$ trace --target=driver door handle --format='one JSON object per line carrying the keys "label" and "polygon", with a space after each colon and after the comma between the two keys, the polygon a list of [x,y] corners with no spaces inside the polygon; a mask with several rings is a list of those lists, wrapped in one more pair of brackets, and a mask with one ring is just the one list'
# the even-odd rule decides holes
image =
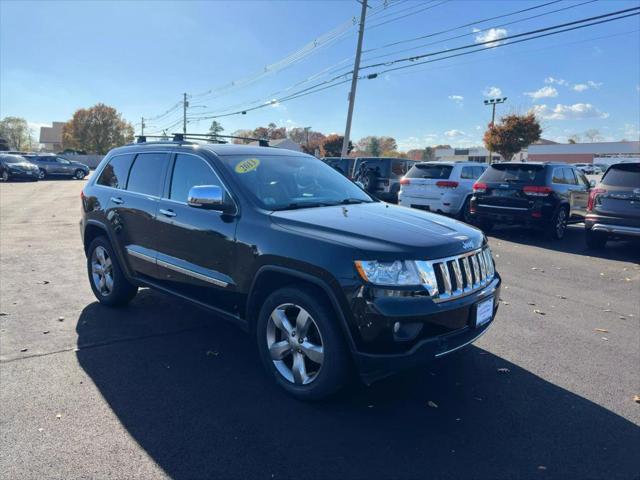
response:
{"label": "driver door handle", "polygon": [[173,210],[169,209],[161,209],[160,208],[159,213],[167,217],[175,217],[176,215],[176,214]]}
{"label": "driver door handle", "polygon": [[124,203],[124,200],[120,197],[112,197],[110,198],[111,202],[112,202],[119,205]]}

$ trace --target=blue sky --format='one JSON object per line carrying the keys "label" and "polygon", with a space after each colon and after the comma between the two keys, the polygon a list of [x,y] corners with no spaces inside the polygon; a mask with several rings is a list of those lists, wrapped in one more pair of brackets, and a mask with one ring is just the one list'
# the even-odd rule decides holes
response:
{"label": "blue sky", "polygon": [[[360,6],[355,0],[334,1],[134,2],[0,2],[0,116],[14,115],[26,118],[33,126],[68,120],[76,109],[102,102],[116,107],[131,123],[159,115],[180,101],[183,91],[192,94],[190,116],[223,113],[268,101],[274,94],[334,65],[350,70],[357,35],[351,19],[359,15]],[[542,120],[544,137],[560,141],[591,128],[599,129],[603,140],[638,139],[640,116],[640,17],[635,17],[503,48],[483,48],[483,52],[388,73],[359,82],[352,132],[354,140],[370,134],[395,136],[401,149],[444,143],[460,146],[479,145],[491,113],[482,100],[491,95],[509,97],[497,112],[525,112],[534,108]],[[382,0],[372,0],[364,50],[452,28],[550,1],[390,1],[385,10]],[[497,25],[581,3],[566,0],[521,14],[462,28],[449,33],[364,53],[363,65],[515,34],[640,5],[638,1],[601,0],[503,27]],[[274,123],[285,127],[308,126],[326,133],[344,131],[349,83],[248,113],[219,119],[227,132]],[[246,85],[238,85],[317,39],[317,44],[306,57]],[[156,121],[149,121],[147,131],[165,127],[181,118],[179,108]],[[189,131],[206,131],[211,120],[192,121]],[[236,87],[207,95],[198,95],[236,81]],[[338,37],[323,44],[330,31]],[[307,82],[289,93],[315,84]],[[383,60],[370,58],[389,53]],[[445,40],[466,33],[464,38]]]}

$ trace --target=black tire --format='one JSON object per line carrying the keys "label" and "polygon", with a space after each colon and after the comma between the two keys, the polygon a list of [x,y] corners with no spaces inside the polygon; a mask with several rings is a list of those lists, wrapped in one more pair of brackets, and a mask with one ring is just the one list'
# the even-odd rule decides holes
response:
{"label": "black tire", "polygon": [[77,169],[74,173],[73,178],[78,180],[82,180],[84,179],[86,175],[83,169]]}
{"label": "black tire", "polygon": [[566,231],[568,220],[568,209],[563,206],[559,208],[546,228],[545,233],[547,237],[552,240],[561,240],[564,236]]}
{"label": "black tire", "polygon": [[586,244],[589,249],[600,249],[604,248],[607,242],[608,238],[606,234],[602,232],[594,232],[589,229],[585,231],[585,238]]}
{"label": "black tire", "polygon": [[377,181],[378,177],[374,171],[369,170],[364,174],[360,180],[362,183],[365,191],[369,193],[375,193],[377,186]]}
{"label": "black tire", "polygon": [[470,224],[473,222],[473,218],[470,211],[470,197],[467,197],[464,202],[462,206],[458,215],[458,219],[465,223]]}
{"label": "black tire", "polygon": [[[309,288],[285,287],[274,292],[266,299],[260,311],[256,327],[256,337],[260,356],[267,373],[288,393],[301,400],[321,400],[335,393],[344,386],[349,377],[350,371],[350,360],[343,336],[335,314],[333,310],[321,291]],[[302,307],[311,315],[318,332],[323,350],[323,359],[322,364],[314,378],[309,384],[300,385],[289,380],[278,371],[272,359],[268,344],[267,330],[271,315],[280,305],[291,304]],[[294,354],[293,350],[288,357],[282,357],[291,361]]]}
{"label": "black tire", "polygon": [[10,178],[9,172],[6,170],[2,170],[2,171],[0,174],[0,181],[5,182],[7,182]]}
{"label": "black tire", "polygon": [[[89,280],[92,290],[98,301],[104,305],[112,307],[123,306],[129,303],[137,294],[138,287],[130,283],[124,274],[114,253],[110,243],[106,237],[100,236],[93,240],[88,250],[87,257],[87,269]],[[105,250],[111,262],[111,266],[112,288],[108,292],[100,290],[94,278],[93,269],[93,265],[94,253],[99,247]]]}
{"label": "black tire", "polygon": [[39,170],[38,179],[45,179],[47,176],[47,171],[41,168]]}

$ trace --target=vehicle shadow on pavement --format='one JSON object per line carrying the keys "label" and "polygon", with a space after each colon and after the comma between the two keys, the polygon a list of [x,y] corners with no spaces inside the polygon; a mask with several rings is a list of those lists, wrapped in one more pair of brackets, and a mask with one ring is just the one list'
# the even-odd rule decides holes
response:
{"label": "vehicle shadow on pavement", "polygon": [[541,232],[514,226],[495,227],[488,235],[493,238],[542,248],[564,253],[594,257],[605,259],[621,261],[640,262],[640,241],[627,240],[609,241],[604,249],[588,249],[585,242],[584,225],[569,225],[565,233],[565,237],[560,240],[550,240]]}
{"label": "vehicle shadow on pavement", "polygon": [[170,477],[180,479],[211,478],[584,478],[633,478],[640,472],[640,457],[632,453],[640,442],[640,427],[608,410],[480,348],[472,347],[426,367],[398,375],[367,387],[356,383],[336,397],[321,403],[303,403],[290,398],[264,374],[251,336],[201,310],[149,291],[142,291],[129,308],[115,310],[94,303],[85,308],[78,322],[78,361],[130,435]]}

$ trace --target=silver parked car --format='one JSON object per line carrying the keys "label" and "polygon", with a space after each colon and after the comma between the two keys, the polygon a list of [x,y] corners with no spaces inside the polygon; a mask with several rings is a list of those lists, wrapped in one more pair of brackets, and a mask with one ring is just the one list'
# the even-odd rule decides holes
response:
{"label": "silver parked car", "polygon": [[74,178],[80,180],[89,174],[90,170],[88,166],[82,163],[51,154],[47,155],[42,155],[37,154],[33,155],[24,155],[29,161],[36,164],[39,169],[39,178],[43,179],[50,176],[65,176]]}
{"label": "silver parked car", "polygon": [[473,191],[473,185],[486,169],[487,165],[474,162],[440,161],[442,162],[422,162],[414,165],[400,182],[399,205],[455,216],[468,223],[470,222],[469,204]]}

